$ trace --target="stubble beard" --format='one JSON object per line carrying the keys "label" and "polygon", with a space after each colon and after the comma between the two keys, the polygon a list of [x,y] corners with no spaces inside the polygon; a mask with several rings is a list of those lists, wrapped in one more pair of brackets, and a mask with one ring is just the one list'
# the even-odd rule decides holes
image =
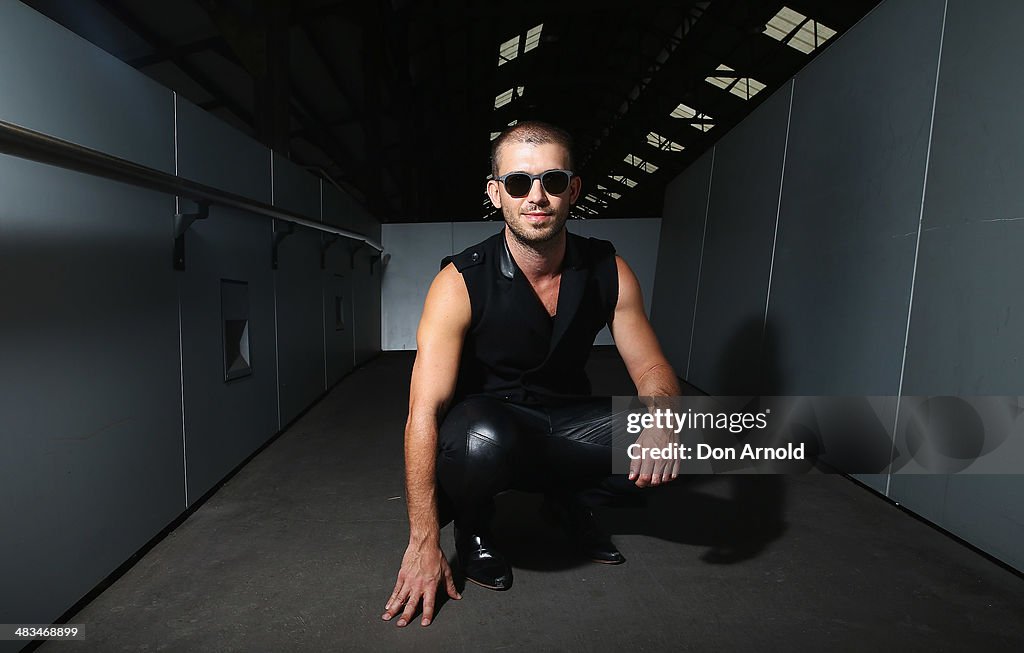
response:
{"label": "stubble beard", "polygon": [[564,229],[568,216],[568,210],[564,211],[561,215],[555,214],[550,225],[540,228],[536,228],[526,223],[520,214],[508,208],[503,207],[502,210],[505,223],[513,237],[522,245],[535,249],[543,249],[558,238]]}

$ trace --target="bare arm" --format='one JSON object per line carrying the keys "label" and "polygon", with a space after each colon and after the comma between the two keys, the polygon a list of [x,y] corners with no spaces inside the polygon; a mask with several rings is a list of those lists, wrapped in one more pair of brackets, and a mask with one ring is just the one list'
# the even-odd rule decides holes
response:
{"label": "bare arm", "polygon": [[471,318],[468,292],[461,276],[450,263],[435,278],[428,292],[417,334],[417,354],[411,379],[409,413],[405,431],[406,482],[410,537],[394,591],[386,604],[383,617],[386,621],[402,611],[398,626],[409,624],[421,599],[423,603],[422,625],[429,625],[433,617],[435,596],[438,585],[443,579],[450,597],[459,598],[447,562],[440,547],[436,490],[435,469],[439,422],[454,395],[462,343]]}
{"label": "bare arm", "polygon": [[[681,391],[675,372],[665,357],[644,311],[642,292],[635,275],[623,259],[616,256],[619,289],[617,303],[610,329],[619,352],[636,387],[638,396],[645,397],[671,397],[680,395]],[[629,478],[642,487],[670,481],[676,477],[679,463],[669,464],[665,461],[647,461],[632,466]]]}
{"label": "bare arm", "polygon": [[635,275],[623,259],[617,256],[619,288],[617,304],[610,327],[618,350],[636,387],[639,396],[679,396],[680,388],[675,373],[662,351],[644,311],[642,292]]}

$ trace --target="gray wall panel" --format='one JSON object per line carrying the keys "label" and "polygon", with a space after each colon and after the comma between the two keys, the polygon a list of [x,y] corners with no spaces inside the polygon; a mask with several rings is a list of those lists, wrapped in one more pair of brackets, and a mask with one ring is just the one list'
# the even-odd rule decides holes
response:
{"label": "gray wall panel", "polygon": [[877,8],[796,77],[781,214],[770,295],[769,321],[779,332],[779,343],[772,363],[778,370],[783,394],[894,395],[897,391],[903,352],[917,225],[919,219],[943,4],[890,0]]}
{"label": "gray wall panel", "polygon": [[174,170],[172,93],[117,59],[19,2],[0,2],[0,119],[167,172]]}
{"label": "gray wall panel", "polygon": [[352,272],[354,337],[354,357],[356,365],[361,365],[381,352],[382,318],[382,272],[379,260],[371,266],[371,262],[377,255],[376,251],[364,247],[359,249],[355,257],[355,266]]}
{"label": "gray wall panel", "polygon": [[273,160],[273,205],[284,209],[295,212],[312,220],[321,221],[321,199],[320,180],[314,175],[275,152],[272,156]]}
{"label": "gray wall panel", "polygon": [[[326,267],[324,281],[324,312],[327,384],[331,387],[346,374],[352,370],[354,365],[354,302],[352,282],[354,274],[354,270],[349,252],[358,242],[347,239],[343,239],[329,248],[326,257]],[[336,318],[335,307],[336,297],[341,297],[342,326],[339,330]]]}
{"label": "gray wall panel", "polygon": [[271,203],[271,186],[270,153],[267,148],[179,96],[175,98],[178,175],[186,178],[266,203]]}
{"label": "gray wall panel", "polygon": [[[1024,132],[1019,110],[1024,101],[1024,88],[1014,84],[1002,89],[991,80],[1019,78],[1019,25],[1024,23],[1024,4],[1010,0],[991,0],[980,5],[953,0],[949,5],[937,98],[933,136],[909,338],[904,390],[906,394],[1024,394],[1024,277],[1020,272],[1020,253],[1024,247],[1024,159],[1020,145]],[[978,47],[977,35],[985,32],[985,47]]]}
{"label": "gray wall panel", "polygon": [[281,243],[279,250],[279,267],[275,274],[281,428],[287,425],[325,391],[324,366],[323,273],[320,268],[320,233],[307,228],[296,227],[295,232]]}
{"label": "gray wall panel", "polygon": [[323,221],[328,224],[370,236],[379,242],[381,237],[381,223],[375,218],[351,196],[337,189],[330,182],[326,181],[322,184],[323,200]]}
{"label": "gray wall panel", "polygon": [[[935,112],[933,135],[903,387],[904,395],[1024,395],[1024,279],[1020,273],[1020,253],[1024,247],[1024,190],[1020,183],[1024,170],[1020,144],[1024,131],[1019,118],[1024,91],[1018,84],[1002,85],[996,80],[1019,79],[1019,27],[1024,21],[1024,4],[1010,0],[992,0],[979,4],[956,0],[949,2]],[[891,497],[1021,570],[1024,566],[1024,476],[896,476],[891,485]],[[979,47],[978,34],[985,34],[983,47]]]}
{"label": "gray wall panel", "polygon": [[3,318],[0,322],[0,415],[4,415],[0,438],[0,523],[4,524],[0,545],[0,622],[45,623],[59,616],[184,509],[183,465],[175,278],[170,263],[173,198],[5,156],[0,156],[0,278],[5,279]]}
{"label": "gray wall panel", "polygon": [[382,282],[382,345],[385,350],[412,350],[416,348],[416,331],[430,282],[438,272],[440,259],[452,252],[452,229],[450,224],[444,223],[418,224],[385,224],[382,229],[382,240],[385,251],[392,253],[392,258],[385,269]]}
{"label": "gray wall panel", "polygon": [[1024,523],[1024,486],[1019,475],[901,475],[897,474],[892,477],[891,498],[924,517],[1019,570],[1024,569],[1024,540],[1020,524]]}
{"label": "gray wall panel", "polygon": [[[277,378],[275,346],[273,279],[270,263],[270,221],[231,209],[212,207],[209,219],[195,222],[186,236],[186,269],[178,273],[180,284],[182,357],[184,386],[185,430],[189,505],[198,499],[277,431]],[[248,288],[251,375],[225,382],[224,377],[221,290],[221,279],[247,282]]]}
{"label": "gray wall panel", "polygon": [[651,309],[652,323],[666,356],[679,376],[685,377],[688,357],[696,297],[709,188],[712,181],[712,163],[714,154],[713,149],[697,160],[667,186],[659,240],[658,257]]}
{"label": "gray wall panel", "polygon": [[[687,381],[712,394],[733,395],[755,394],[760,391],[762,337],[767,333],[771,345],[773,329],[765,329],[765,314],[782,177],[791,90],[792,81],[771,97],[716,145],[714,179],[711,190],[690,361]],[[775,375],[766,367],[765,372],[767,387],[774,387]]]}
{"label": "gray wall panel", "polygon": [[[380,274],[369,276],[370,250],[362,250],[359,305],[366,315],[359,333],[359,352],[333,350],[327,371],[324,359],[324,278],[333,272],[320,270],[320,235],[297,233],[282,245],[282,272],[270,271],[271,221],[215,207],[208,220],[195,223],[186,235],[186,271],[171,268],[174,198],[7,157],[0,157],[0,275],[7,281],[4,318],[0,323],[4,375],[0,379],[0,448],[9,454],[0,464],[0,520],[9,525],[0,541],[0,623],[54,621],[278,430],[274,286],[280,284],[283,404],[290,417],[307,407],[322,391],[326,377],[350,368],[353,357],[380,349]],[[271,201],[271,154],[120,62],[21,4],[0,1],[0,118],[167,172],[178,171],[185,177],[263,201]],[[224,383],[220,283],[223,278],[247,281],[253,375]],[[277,167],[278,204],[318,220],[322,214],[320,181],[281,158]],[[379,223],[352,202],[361,232],[379,238]],[[19,648],[15,642],[1,642],[0,650]],[[356,314],[355,298],[348,298],[348,313]],[[346,199],[323,193],[329,203]]]}
{"label": "gray wall panel", "polygon": [[480,242],[500,231],[504,228],[504,221],[493,221],[469,222],[458,222],[450,223],[452,232],[451,241],[451,254],[460,252],[468,247]]}
{"label": "gray wall panel", "polygon": [[[657,218],[640,218],[636,219],[573,220],[569,224],[570,231],[586,237],[594,237],[611,241],[615,245],[617,254],[622,257],[636,274],[643,294],[645,310],[649,316],[651,305],[656,267],[661,220]],[[606,326],[597,336],[595,344],[602,345],[615,344]]]}

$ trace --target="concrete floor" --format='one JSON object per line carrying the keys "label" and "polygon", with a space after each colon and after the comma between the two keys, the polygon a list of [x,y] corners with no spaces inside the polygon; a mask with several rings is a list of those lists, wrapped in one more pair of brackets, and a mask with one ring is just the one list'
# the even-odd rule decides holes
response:
{"label": "concrete floor", "polygon": [[[910,651],[1024,651],[1024,583],[1020,578],[838,475],[708,477],[679,482],[649,497],[646,506],[606,508],[601,515],[629,562],[613,567],[575,561],[559,528],[539,517],[537,497],[511,493],[500,497],[498,535],[515,564],[515,586],[502,594],[468,584],[462,601],[443,604],[432,626],[399,628],[380,620],[407,541],[402,472],[402,436],[412,355],[387,353],[346,379],[112,585],[70,620],[88,627],[88,640],[74,644],[54,642],[39,647],[44,651],[346,651],[350,650],[733,651]],[[614,352],[605,350],[594,354],[595,392],[626,394],[632,389]],[[446,553],[454,555],[450,525],[441,533]],[[549,547],[551,555],[536,555],[537,546]]]}

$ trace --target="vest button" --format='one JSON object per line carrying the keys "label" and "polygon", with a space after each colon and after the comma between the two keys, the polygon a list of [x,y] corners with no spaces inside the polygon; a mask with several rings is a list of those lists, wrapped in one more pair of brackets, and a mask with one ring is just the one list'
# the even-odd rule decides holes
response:
{"label": "vest button", "polygon": [[478,261],[480,257],[478,252],[473,252],[471,255],[471,261],[475,262]]}

